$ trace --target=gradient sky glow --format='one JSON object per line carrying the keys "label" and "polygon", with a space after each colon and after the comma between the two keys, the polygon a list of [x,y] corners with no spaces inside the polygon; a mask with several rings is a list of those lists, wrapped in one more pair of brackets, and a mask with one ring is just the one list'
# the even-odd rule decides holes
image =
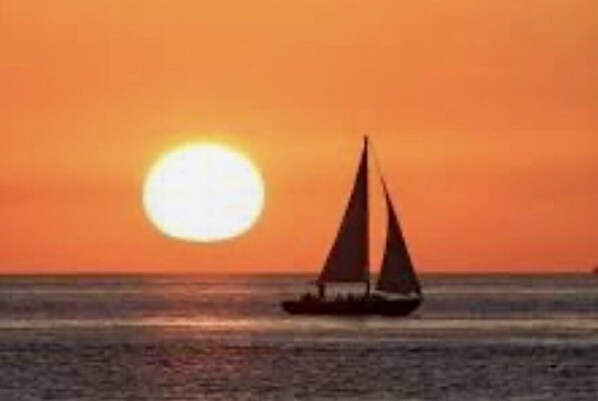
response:
{"label": "gradient sky glow", "polygon": [[[311,1],[5,1],[0,4],[0,271],[5,273],[318,271],[333,238],[354,176],[363,133],[370,133],[400,213],[415,263],[424,271],[582,271],[598,264],[598,4],[595,0]],[[141,184],[153,160],[171,147],[194,140],[220,140],[250,156],[266,179],[267,205],[261,221],[244,237],[214,245],[187,244],[164,237],[148,223],[141,206]],[[373,230],[378,255],[382,234],[381,212],[376,212]],[[375,192],[374,207],[384,204]]]}

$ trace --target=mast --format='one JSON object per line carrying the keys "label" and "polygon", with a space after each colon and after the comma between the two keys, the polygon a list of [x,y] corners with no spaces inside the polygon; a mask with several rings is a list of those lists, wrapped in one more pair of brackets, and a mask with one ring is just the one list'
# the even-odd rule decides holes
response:
{"label": "mast", "polygon": [[369,156],[369,139],[367,135],[364,135],[364,149],[363,151],[365,159],[365,185],[364,183],[365,191],[365,212],[366,216],[365,233],[365,265],[366,275],[365,279],[366,281],[365,296],[369,297],[371,291],[370,274],[369,270],[370,262],[370,250],[369,241],[370,237],[369,228],[369,164],[368,160]]}

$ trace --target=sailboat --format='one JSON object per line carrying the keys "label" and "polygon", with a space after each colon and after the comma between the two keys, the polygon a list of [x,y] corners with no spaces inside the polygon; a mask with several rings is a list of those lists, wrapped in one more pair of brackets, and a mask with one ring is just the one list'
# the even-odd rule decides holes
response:
{"label": "sailboat", "polygon": [[[381,171],[379,173],[387,210],[387,234],[385,248],[380,271],[374,292],[371,288],[369,266],[369,227],[368,160],[370,144],[366,135],[364,142],[354,186],[334,243],[328,254],[322,270],[316,281],[318,293],[313,295],[309,293],[302,295],[299,299],[282,301],[281,306],[289,314],[316,315],[363,315],[406,316],[418,308],[424,300],[419,279],[414,269],[412,262],[389,191]],[[364,293],[355,295],[326,297],[326,285],[333,283],[362,283],[365,287]]]}

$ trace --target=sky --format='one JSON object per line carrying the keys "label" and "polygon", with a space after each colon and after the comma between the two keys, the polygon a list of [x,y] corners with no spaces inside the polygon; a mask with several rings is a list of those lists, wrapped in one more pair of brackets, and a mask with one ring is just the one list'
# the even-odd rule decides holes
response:
{"label": "sky", "polygon": [[[318,272],[333,240],[354,178],[363,134],[370,134],[395,202],[415,264],[422,272],[586,272],[598,263],[598,2],[593,0],[313,1],[55,1],[1,0],[0,11],[0,273],[135,273]],[[262,217],[248,234],[229,241],[210,245],[176,241],[161,234],[148,222],[141,204],[141,185],[153,162],[166,151],[188,141],[217,141],[247,154],[261,170],[266,184],[266,206]],[[382,212],[377,211],[372,226],[374,261],[378,260],[383,236]],[[372,205],[383,205],[375,189]]]}

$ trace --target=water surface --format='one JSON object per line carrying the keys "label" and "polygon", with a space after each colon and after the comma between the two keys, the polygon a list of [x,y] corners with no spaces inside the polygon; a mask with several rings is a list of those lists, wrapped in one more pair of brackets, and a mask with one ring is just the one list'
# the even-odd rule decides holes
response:
{"label": "water surface", "polygon": [[278,301],[307,290],[307,277],[7,277],[0,279],[0,400],[12,400],[412,400],[597,400],[598,392],[598,276],[485,277],[424,277],[425,305],[408,319],[291,317],[280,311]]}

